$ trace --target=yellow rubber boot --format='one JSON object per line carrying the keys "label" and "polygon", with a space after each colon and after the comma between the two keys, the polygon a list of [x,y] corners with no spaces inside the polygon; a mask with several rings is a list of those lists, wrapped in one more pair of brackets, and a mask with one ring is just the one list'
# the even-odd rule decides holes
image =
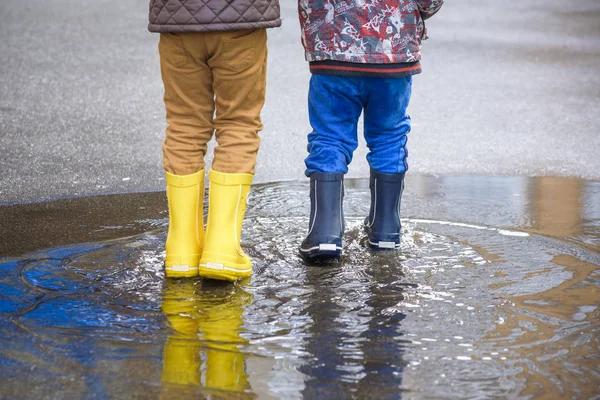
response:
{"label": "yellow rubber boot", "polygon": [[182,176],[166,172],[167,194],[169,209],[169,225],[166,243],[166,257],[165,264],[166,276],[170,278],[193,277],[198,275],[198,266],[202,250],[204,237],[203,214],[204,184],[204,169],[196,173]]}
{"label": "yellow rubber boot", "polygon": [[233,281],[243,277],[249,277],[252,273],[252,266],[250,258],[244,253],[240,245],[241,230],[247,203],[247,198],[253,178],[253,174],[236,174],[222,173],[211,169],[209,175],[210,186],[209,191],[209,206],[204,249],[200,260],[199,275],[206,278]]}

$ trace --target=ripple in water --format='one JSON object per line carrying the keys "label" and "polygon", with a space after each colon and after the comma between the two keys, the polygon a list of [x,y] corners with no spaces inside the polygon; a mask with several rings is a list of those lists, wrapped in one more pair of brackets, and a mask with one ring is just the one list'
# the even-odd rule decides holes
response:
{"label": "ripple in water", "polygon": [[600,258],[597,252],[536,234],[444,221],[405,219],[402,253],[373,252],[366,249],[361,222],[370,201],[366,189],[348,189],[346,205],[345,257],[337,264],[306,267],[296,252],[308,224],[306,185],[284,184],[255,188],[244,231],[244,245],[254,262],[255,274],[251,279],[233,284],[198,280],[165,280],[162,268],[166,220],[157,231],[114,241],[70,246],[37,253],[21,259],[6,259],[0,264],[2,396],[11,397],[54,394],[60,398],[157,396],[163,398],[208,395],[220,398],[268,396],[283,398],[399,398],[483,397],[588,396],[597,388],[598,327],[598,274]]}

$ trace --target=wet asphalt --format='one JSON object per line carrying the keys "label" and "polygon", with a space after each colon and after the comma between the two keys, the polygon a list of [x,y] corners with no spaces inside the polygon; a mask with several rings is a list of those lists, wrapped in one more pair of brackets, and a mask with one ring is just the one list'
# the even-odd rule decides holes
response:
{"label": "wet asphalt", "polygon": [[[424,44],[423,74],[416,77],[410,111],[414,123],[409,142],[411,174],[473,174],[527,176],[545,175],[600,179],[600,78],[600,4],[595,0],[568,2],[557,0],[530,0],[519,2],[456,0],[447,4],[438,16],[427,23],[431,39]],[[164,182],[160,148],[165,125],[157,47],[158,36],[146,31],[147,0],[82,2],[73,0],[41,1],[4,0],[0,4],[0,149],[0,204],[31,202],[88,195],[163,190]],[[300,44],[295,1],[283,0],[283,28],[270,31],[269,42],[270,53],[268,98],[263,115],[265,126],[255,182],[304,179],[305,136],[309,130],[305,104],[309,75]],[[368,173],[364,143],[351,166],[349,177],[365,177]]]}

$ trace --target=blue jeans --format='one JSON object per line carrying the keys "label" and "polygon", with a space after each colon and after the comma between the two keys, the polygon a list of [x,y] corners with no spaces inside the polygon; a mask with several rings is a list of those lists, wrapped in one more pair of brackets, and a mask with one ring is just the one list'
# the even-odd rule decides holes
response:
{"label": "blue jeans", "polygon": [[364,135],[369,150],[367,160],[371,168],[382,173],[402,173],[408,169],[407,161],[406,136],[410,130],[410,118],[406,112],[411,97],[412,76],[397,78],[360,77],[338,76],[315,74],[311,77],[309,93],[309,118],[313,130],[308,136],[308,156],[305,160],[307,177],[314,172],[347,173],[354,152],[358,145],[357,129],[359,118],[364,109]]}

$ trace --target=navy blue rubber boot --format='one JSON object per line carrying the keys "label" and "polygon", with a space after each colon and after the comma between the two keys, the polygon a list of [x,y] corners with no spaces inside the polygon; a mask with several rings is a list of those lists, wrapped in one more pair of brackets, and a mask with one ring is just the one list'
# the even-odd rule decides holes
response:
{"label": "navy blue rubber boot", "polygon": [[344,230],[343,203],[344,189],[343,183],[344,173],[327,173],[315,172],[310,175],[310,193],[311,209],[308,234],[299,248],[300,254],[306,261],[315,262],[332,261],[340,258],[342,253],[342,238]]}
{"label": "navy blue rubber boot", "polygon": [[379,173],[371,168],[370,179],[371,203],[369,215],[365,220],[364,224],[368,235],[368,246],[377,250],[388,250],[399,249],[402,234],[401,231],[400,210],[402,193],[404,188],[404,173],[392,174]]}

